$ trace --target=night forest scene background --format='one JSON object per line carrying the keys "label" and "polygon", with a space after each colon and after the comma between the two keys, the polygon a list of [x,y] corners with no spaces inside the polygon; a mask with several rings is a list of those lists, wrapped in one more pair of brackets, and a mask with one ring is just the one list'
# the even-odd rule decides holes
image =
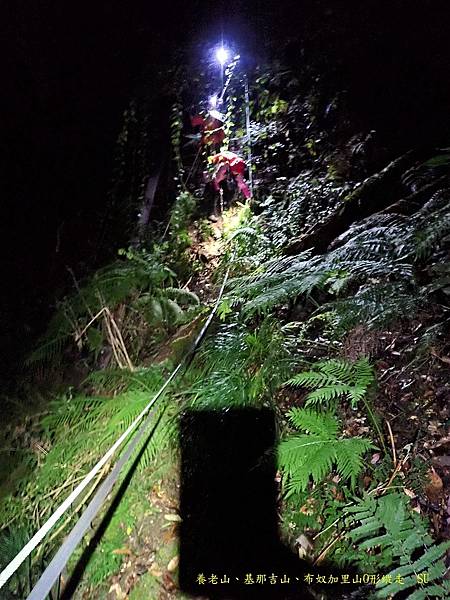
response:
{"label": "night forest scene background", "polygon": [[2,214],[1,223],[0,366],[0,599],[144,600],[199,599],[419,600],[450,597],[450,9],[445,1],[322,0],[122,2],[65,3],[18,0],[1,4],[2,86],[0,98]]}

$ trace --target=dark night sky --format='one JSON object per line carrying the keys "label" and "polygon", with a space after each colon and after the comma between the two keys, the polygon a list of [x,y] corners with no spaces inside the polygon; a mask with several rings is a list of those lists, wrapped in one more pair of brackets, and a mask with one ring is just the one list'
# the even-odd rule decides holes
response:
{"label": "dark night sky", "polygon": [[[273,53],[289,38],[304,37],[307,41],[304,59],[323,57],[324,65],[335,65],[368,125],[401,130],[407,144],[436,126],[444,128],[448,118],[449,84],[448,17],[444,2],[403,0],[384,2],[377,0],[330,2],[320,0],[275,2],[234,0],[230,2],[174,1],[157,4],[152,0],[73,2],[53,0],[16,0],[2,3],[0,10],[1,55],[3,62],[0,99],[1,139],[4,159],[0,166],[2,209],[1,227],[2,259],[0,314],[0,351],[14,358],[16,351],[26,349],[24,340],[43,325],[56,291],[67,279],[66,264],[76,268],[81,262],[92,263],[97,244],[99,215],[105,212],[115,141],[121,125],[121,117],[145,67],[149,73],[168,63],[174,50],[196,40],[211,44],[219,38],[221,30],[249,54]],[[56,253],[58,227],[60,235],[60,250]]]}
{"label": "dark night sky", "polygon": [[117,240],[106,240],[104,247],[98,248],[101,218],[105,215],[116,139],[121,127],[123,112],[145,73],[147,77],[169,64],[174,52],[197,39],[209,43],[217,41],[226,19],[242,34],[249,14],[244,2],[235,2],[237,9],[225,14],[225,20],[210,9],[211,4],[197,0],[180,0],[158,3],[147,0],[78,2],[61,2],[57,0],[15,0],[0,7],[0,49],[3,62],[0,102],[2,160],[0,173],[2,189],[1,250],[0,353],[13,361],[44,326],[56,294],[70,282],[67,265],[79,272],[82,264],[92,267],[108,253],[117,250]]}
{"label": "dark night sky", "polygon": [[[168,60],[175,45],[184,41],[182,22],[187,18],[186,2],[167,3],[165,17],[151,9],[152,2],[113,2],[100,0],[90,3],[25,0],[16,0],[2,7],[1,28],[3,67],[0,103],[3,155],[7,159],[2,162],[2,280],[0,349],[13,354],[13,346],[22,347],[24,336],[39,328],[39,317],[46,315],[55,291],[67,278],[66,264],[75,267],[82,261],[91,261],[98,237],[98,222],[105,209],[106,195],[110,181],[114,144],[121,125],[121,116],[131,97],[143,68],[149,65],[158,66]],[[56,254],[58,228],[60,237],[60,249]]]}

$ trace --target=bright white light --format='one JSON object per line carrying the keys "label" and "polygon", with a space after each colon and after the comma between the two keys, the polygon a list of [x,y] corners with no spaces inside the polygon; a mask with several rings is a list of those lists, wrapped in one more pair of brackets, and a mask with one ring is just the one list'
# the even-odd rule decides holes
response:
{"label": "bright white light", "polygon": [[225,48],[222,46],[223,47],[219,47],[216,51],[216,57],[219,63],[223,66],[227,61],[229,57],[229,51]]}
{"label": "bright white light", "polygon": [[209,98],[209,103],[212,108],[216,108],[217,106],[218,98],[217,94],[215,94]]}

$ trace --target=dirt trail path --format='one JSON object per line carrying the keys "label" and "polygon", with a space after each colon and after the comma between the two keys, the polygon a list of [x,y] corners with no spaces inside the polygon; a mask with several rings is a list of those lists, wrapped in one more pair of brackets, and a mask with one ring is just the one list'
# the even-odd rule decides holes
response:
{"label": "dirt trail path", "polygon": [[[178,515],[179,495],[179,469],[178,458],[172,454],[159,458],[156,468],[160,473],[155,480],[155,465],[151,465],[142,472],[135,472],[133,485],[139,486],[140,502],[144,509],[129,534],[125,546],[111,549],[115,555],[123,556],[120,568],[97,587],[82,581],[74,596],[75,600],[95,599],[100,600],[182,600],[189,597],[179,591],[177,584],[178,552],[178,530],[180,519]],[[193,261],[204,265],[195,271],[184,287],[197,294],[201,303],[206,305],[216,297],[216,286],[214,276],[224,251],[224,219],[220,216],[217,221],[209,223],[210,235],[204,235],[197,221],[189,230],[192,243],[188,251]],[[189,345],[197,328],[201,327],[204,317],[204,312],[192,322],[179,328],[175,334],[161,345],[150,362],[161,362],[170,357],[179,358],[183,353],[184,347]],[[237,218],[237,211],[232,209],[226,213],[227,224]],[[126,522],[118,525],[128,533]]]}

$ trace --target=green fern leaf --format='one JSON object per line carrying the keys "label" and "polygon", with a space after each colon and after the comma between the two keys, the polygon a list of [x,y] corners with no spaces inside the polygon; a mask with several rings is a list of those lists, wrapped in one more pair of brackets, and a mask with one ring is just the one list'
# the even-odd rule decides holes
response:
{"label": "green fern leaf", "polygon": [[320,362],[316,365],[319,370],[327,375],[337,382],[341,382],[345,384],[351,383],[354,379],[353,372],[353,368],[352,364],[343,360],[332,359]]}
{"label": "green fern leaf", "polygon": [[316,363],[313,370],[299,373],[290,379],[286,384],[305,387],[314,390],[306,395],[305,406],[320,404],[329,405],[340,398],[349,398],[352,408],[356,408],[357,404],[364,399],[370,387],[374,384],[375,378],[373,369],[366,358],[362,358],[354,363],[342,360],[333,359]]}
{"label": "green fern leaf", "polygon": [[299,373],[287,381],[285,385],[291,385],[299,387],[314,388],[325,386],[331,384],[330,378],[327,374],[319,372],[313,371],[309,371],[307,372]]}
{"label": "green fern leaf", "polygon": [[296,428],[307,432],[306,434],[292,435],[280,443],[278,449],[278,461],[283,474],[284,489],[288,495],[305,491],[311,479],[318,484],[335,466],[338,473],[341,477],[350,481],[353,487],[356,482],[356,478],[362,469],[362,456],[371,446],[371,442],[359,438],[347,439],[338,439],[339,423],[332,413],[317,413],[309,409],[294,408],[290,411],[289,416],[291,422]]}
{"label": "green fern leaf", "polygon": [[320,436],[324,439],[336,438],[339,428],[338,422],[332,413],[322,413],[320,414],[313,410],[309,409],[292,408],[287,414],[292,424],[298,429]]}
{"label": "green fern leaf", "polygon": [[408,596],[408,600],[427,600],[431,598],[448,598],[450,595],[450,582],[446,581],[443,585],[431,585],[427,586],[423,589],[418,589]]}
{"label": "green fern leaf", "polygon": [[[410,597],[419,598],[445,597],[440,590],[446,589],[447,583],[438,586],[433,583],[442,578],[444,571],[443,556],[450,546],[450,541],[438,545],[424,546],[432,543],[426,531],[424,523],[409,507],[409,500],[404,494],[393,493],[377,498],[367,497],[358,501],[356,506],[345,508],[347,535],[353,545],[357,545],[359,551],[371,553],[365,556],[376,555],[377,566],[391,567],[391,571],[386,574],[387,576],[376,584],[376,598],[392,598],[398,593],[409,589],[416,588]],[[429,583],[418,586],[417,574],[427,572]],[[357,558],[361,568],[364,568],[364,555]],[[420,556],[413,561],[412,555],[421,552]],[[399,565],[392,569],[395,564]]]}
{"label": "green fern leaf", "polygon": [[368,452],[372,445],[369,441],[361,438],[353,438],[351,439],[341,439],[338,443],[339,450],[336,454],[336,459],[337,469],[344,479],[350,479],[352,488],[356,485],[356,477],[361,471],[363,467],[362,456]]}
{"label": "green fern leaf", "polygon": [[319,389],[309,393],[306,398],[305,406],[320,404],[329,404],[333,401],[337,400],[337,398],[342,397],[349,395],[351,389],[348,385],[342,384],[334,384],[336,385],[323,387]]}

